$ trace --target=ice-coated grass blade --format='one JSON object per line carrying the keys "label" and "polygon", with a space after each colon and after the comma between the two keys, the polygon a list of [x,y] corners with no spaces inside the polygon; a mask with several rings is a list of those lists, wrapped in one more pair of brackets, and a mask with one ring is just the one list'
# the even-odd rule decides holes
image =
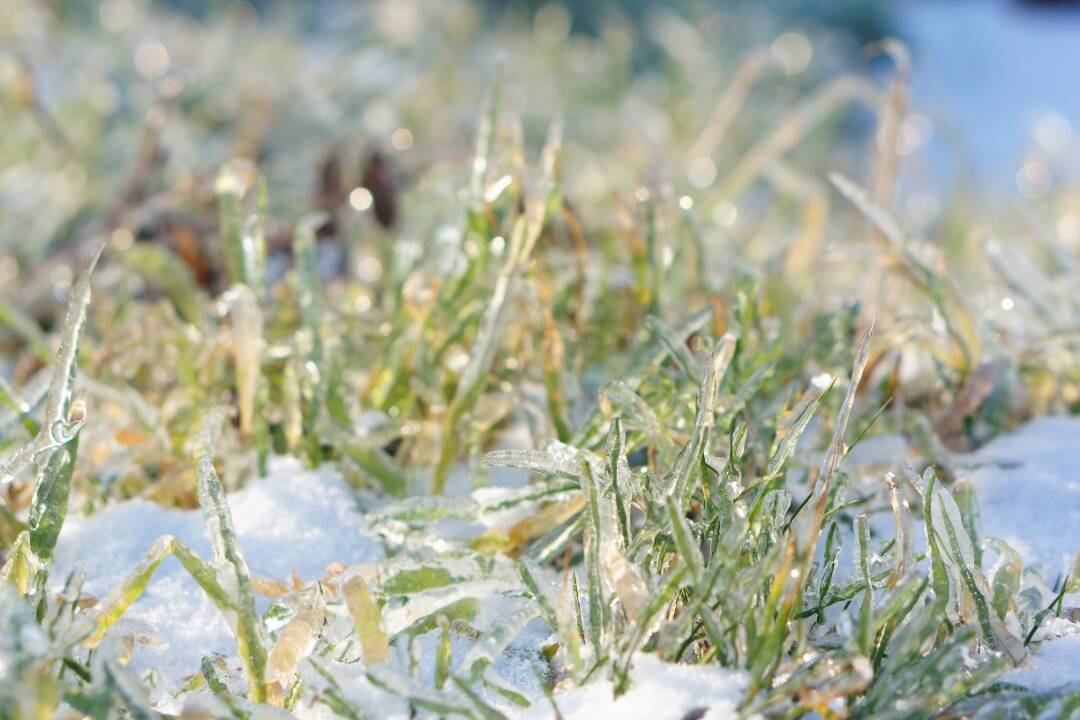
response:
{"label": "ice-coated grass blade", "polygon": [[119,620],[129,607],[141,596],[156,570],[167,556],[173,555],[230,622],[231,627],[238,614],[237,605],[232,588],[223,583],[216,567],[201,558],[173,536],[163,536],[156,541],[143,560],[118,587],[114,589],[98,607],[94,615],[93,629],[85,643],[91,647],[96,647],[104,637],[108,629]]}
{"label": "ice-coated grass blade", "polygon": [[249,570],[240,550],[225,493],[213,463],[213,454],[217,439],[221,434],[224,417],[220,410],[212,410],[207,416],[194,445],[193,454],[196,472],[198,498],[212,549],[213,565],[222,578],[222,583],[229,589],[236,618],[232,625],[251,698],[259,703],[266,700],[266,670],[268,641],[265,635],[265,628],[257,614]]}
{"label": "ice-coated grass blade", "polygon": [[75,283],[69,301],[41,425],[31,442],[9,456],[0,473],[0,485],[10,481],[27,464],[34,463],[36,467],[34,490],[27,522],[27,542],[7,561],[5,575],[15,578],[19,586],[27,588],[34,583],[43,594],[53,553],[67,514],[71,482],[78,450],[80,432],[84,420],[85,408],[74,404],[74,396],[79,342],[86,322],[86,314],[91,295],[90,279],[101,253],[100,247],[93,256],[88,266]]}
{"label": "ice-coated grass blade", "polygon": [[1019,554],[1007,542],[994,538],[986,538],[989,544],[997,554],[999,558],[991,583],[991,604],[998,616],[1004,620],[1014,599],[1020,591],[1023,568]]}
{"label": "ice-coated grass blade", "polygon": [[973,567],[982,569],[982,546],[978,528],[980,515],[974,487],[968,478],[960,478],[953,487],[953,495],[960,511],[962,524],[971,544],[973,553]]}
{"label": "ice-coated grass blade", "polygon": [[224,294],[223,301],[228,311],[235,369],[241,433],[248,438],[253,434],[256,422],[256,401],[260,376],[263,335],[263,319],[256,295],[247,285],[237,284]]}
{"label": "ice-coated grass blade", "polygon": [[405,596],[448,586],[462,579],[454,576],[447,568],[437,565],[423,565],[418,567],[405,569],[392,574],[383,581],[380,589],[384,596]]}
{"label": "ice-coated grass blade", "polygon": [[276,641],[268,656],[268,664],[272,680],[284,688],[296,673],[300,661],[311,652],[324,621],[324,605],[321,593],[317,593],[301,604],[293,618],[279,631]]}
{"label": "ice-coated grass blade", "polygon": [[1048,616],[1053,613],[1060,615],[1061,604],[1068,589],[1068,577],[1066,577],[1063,582],[1060,590],[1046,608],[1037,613],[1034,619],[1030,630],[1025,637],[1023,644],[1025,648],[1031,643],[1034,638],[1037,631]]}
{"label": "ice-coated grass blade", "polygon": [[[491,296],[480,320],[480,326],[442,424],[441,443],[432,476],[432,494],[442,495],[452,465],[457,456],[460,444],[460,422],[485,388],[489,371],[499,344],[509,301],[515,293],[520,277],[529,261],[549,215],[558,203],[558,155],[561,144],[561,136],[558,123],[553,123],[544,152],[545,171],[544,190],[541,197],[524,199],[524,212],[515,217],[506,249],[506,259],[497,276]],[[482,184],[487,164],[485,159],[473,179]],[[482,148],[478,147],[476,162],[480,162]]]}
{"label": "ice-coated grass blade", "polygon": [[859,618],[858,642],[861,652],[865,655],[870,656],[872,649],[872,632],[874,620],[874,591],[873,582],[870,572],[870,562],[869,533],[866,514],[862,514],[856,517],[856,538],[858,550],[857,561],[857,570],[864,583],[864,589]]}
{"label": "ice-coated grass blade", "polygon": [[580,465],[582,486],[588,500],[586,515],[585,552],[589,615],[588,622],[588,636],[597,658],[603,655],[605,629],[608,609],[604,597],[601,575],[601,544],[603,543],[599,489],[587,462],[583,460]]}
{"label": "ice-coated grass blade", "polygon": [[77,430],[75,435],[63,445],[50,451],[47,460],[40,465],[28,520],[30,547],[39,562],[45,567],[49,565],[67,513],[70,486],[79,442],[79,435]]}
{"label": "ice-coated grass blade", "polygon": [[434,685],[437,690],[442,690],[451,674],[451,665],[453,658],[451,641],[450,640],[449,623],[443,615],[438,618],[439,636],[438,644],[436,648]]}
{"label": "ice-coated grass blade", "polygon": [[408,480],[404,469],[389,456],[379,448],[371,448],[363,447],[344,437],[345,433],[337,433],[341,440],[339,446],[342,454],[378,483],[386,493],[395,498],[401,498],[405,496],[408,488]]}
{"label": "ice-coated grass blade", "polygon": [[949,576],[942,558],[942,552],[938,545],[938,535],[931,530],[933,526],[931,519],[934,500],[933,489],[938,477],[932,467],[928,467],[922,479],[906,462],[901,462],[901,469],[923,497],[923,522],[928,545],[931,568],[930,579],[932,588],[937,598],[950,609],[950,621],[955,623],[957,619],[956,600],[951,594]]}
{"label": "ice-coated grass blade", "polygon": [[525,586],[532,595],[539,609],[541,618],[545,621],[552,630],[557,630],[559,626],[556,610],[556,601],[551,598],[547,590],[541,586],[541,581],[536,578],[539,568],[535,563],[529,560],[518,560],[518,567],[519,573]]}
{"label": "ice-coated grass blade", "polygon": [[525,236],[531,226],[523,217],[518,217],[507,252],[507,259],[496,281],[495,286],[482,318],[479,331],[444,419],[441,446],[433,474],[432,493],[438,495],[443,493],[451,466],[456,458],[460,442],[458,425],[468,408],[472,406],[484,388],[487,373],[495,354],[507,305],[519,271],[519,263],[524,262],[520,256],[528,241]]}
{"label": "ice-coated grass blade", "polygon": [[10,482],[17,473],[44,453],[64,445],[74,438],[81,426],[81,418],[71,418],[71,409],[74,395],[79,342],[85,326],[87,308],[91,298],[90,279],[104,246],[95,251],[87,268],[78,278],[71,293],[61,335],[60,345],[55,358],[53,374],[49,389],[40,431],[30,443],[6,458],[0,469],[0,485]]}
{"label": "ice-coated grass blade", "polygon": [[895,587],[905,575],[913,563],[912,556],[912,521],[910,509],[906,500],[903,495],[901,486],[893,473],[886,473],[884,480],[889,493],[890,503],[896,530],[897,558],[893,569],[888,579],[888,587]]}
{"label": "ice-coated grass blade", "polygon": [[250,219],[244,215],[244,200],[249,194],[254,178],[254,168],[243,161],[235,160],[223,165],[219,171],[215,184],[219,207],[219,225],[227,274],[232,283],[242,283],[261,295],[264,282],[266,249],[262,214],[265,209],[265,194],[260,185],[257,213]]}
{"label": "ice-coated grass blade", "polygon": [[827,492],[830,483],[846,453],[844,438],[857,393],[869,358],[869,351],[874,329],[873,321],[864,334],[857,348],[850,379],[844,399],[840,407],[822,473],[822,492]]}
{"label": "ice-coated grass blade", "polygon": [[465,597],[446,604],[427,614],[417,619],[408,626],[390,637],[390,642],[395,643],[402,639],[408,639],[432,631],[437,627],[439,616],[445,616],[450,622],[461,621],[468,623],[473,622],[482,610],[482,601],[475,597]]}
{"label": "ice-coated grass blade", "polygon": [[728,333],[720,340],[719,345],[707,362],[699,390],[697,411],[691,437],[678,456],[667,480],[667,494],[684,504],[693,489],[690,482],[694,468],[699,467],[709,432],[712,426],[721,382],[735,352],[737,341],[734,335]]}
{"label": "ice-coated grass blade", "polygon": [[624,549],[631,544],[631,526],[629,498],[631,490],[629,486],[630,474],[625,452],[626,439],[620,416],[615,416],[612,421],[608,436],[606,469],[611,485],[621,543]]}
{"label": "ice-coated grass blade", "polygon": [[317,213],[303,217],[295,226],[292,247],[296,265],[295,280],[302,324],[297,341],[300,351],[299,361],[294,372],[299,394],[298,402],[293,406],[299,408],[300,429],[297,439],[303,441],[308,461],[317,466],[322,459],[317,426],[324,404],[323,371],[324,348],[323,343],[323,296],[316,252],[316,230],[325,219],[323,214]]}
{"label": "ice-coated grass blade", "polygon": [[667,516],[679,557],[687,566],[692,579],[695,583],[700,582],[704,574],[704,563],[700,549],[694,539],[683,512],[676,500],[672,498],[667,501]]}
{"label": "ice-coated grass blade", "polygon": [[575,458],[572,450],[568,452],[555,452],[551,450],[536,450],[511,449],[491,451],[485,454],[483,460],[484,464],[493,467],[511,467],[538,473],[577,479],[580,475],[580,465]]}
{"label": "ice-coated grass blade", "polygon": [[927,531],[928,543],[932,536],[931,553],[936,553],[944,570],[944,581],[948,583],[948,596],[957,620],[964,620],[960,612],[968,599],[975,610],[977,626],[983,641],[992,649],[1003,650],[1014,663],[1019,663],[1025,655],[1024,645],[1009,631],[1001,620],[992,610],[990,592],[981,570],[975,563],[974,547],[965,527],[960,509],[949,491],[936,482],[936,478],[932,473],[927,480],[923,503],[929,506]]}
{"label": "ice-coated grass blade", "polygon": [[120,586],[114,589],[96,610],[86,642],[89,647],[97,647],[108,630],[141,595],[166,556],[173,555],[224,615],[236,637],[238,651],[248,684],[249,698],[257,702],[265,702],[268,698],[265,677],[267,661],[265,630],[255,612],[253,596],[248,606],[241,605],[235,574],[224,573],[221,565],[206,562],[173,536],[162,536],[154,545],[143,560]]}
{"label": "ice-coated grass blade", "polygon": [[386,662],[389,658],[389,643],[386,632],[383,628],[381,612],[378,604],[372,595],[365,581],[360,576],[354,576],[345,583],[344,592],[347,606],[356,632],[361,644],[361,648],[365,665],[369,667]]}
{"label": "ice-coated grass blade", "polygon": [[153,547],[148,551],[147,556],[120,586],[112,591],[97,609],[94,630],[86,643],[91,647],[96,647],[104,637],[106,632],[141,595],[157,568],[167,555],[173,551],[176,541],[173,536],[164,536],[156,541]]}
{"label": "ice-coated grass blade", "polygon": [[798,441],[813,418],[835,383],[835,381],[824,390],[816,395],[809,395],[797,407],[792,421],[778,424],[777,441],[769,458],[766,470],[766,477],[773,477],[780,473],[794,452]]}

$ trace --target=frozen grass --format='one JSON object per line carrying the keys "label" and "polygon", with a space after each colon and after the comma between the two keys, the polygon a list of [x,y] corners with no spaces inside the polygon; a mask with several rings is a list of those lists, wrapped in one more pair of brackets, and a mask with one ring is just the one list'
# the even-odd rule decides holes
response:
{"label": "frozen grass", "polygon": [[[307,471],[294,460],[274,459],[266,477],[230,496],[229,503],[236,522],[237,535],[258,588],[292,587],[293,575],[307,582],[323,577],[332,563],[352,564],[379,560],[383,555],[378,541],[361,533],[362,515],[355,510],[348,488],[339,478]],[[210,600],[176,561],[168,561],[157,572],[142,596],[125,614],[115,632],[135,640],[131,667],[140,673],[156,668],[160,693],[167,695],[182,687],[184,677],[200,666],[201,657],[217,654],[233,658],[236,652],[226,623]],[[172,535],[205,557],[211,550],[198,512],[164,508],[152,502],[134,499],[112,505],[88,517],[69,519],[56,554],[56,571],[60,578],[79,568],[85,575],[84,592],[102,599],[120,585],[160,535]],[[258,604],[264,612],[269,601],[264,595]]]}
{"label": "frozen grass", "polygon": [[[895,41],[880,45],[897,71],[886,83],[822,50],[808,69],[788,51],[797,38],[717,58],[703,38],[732,21],[702,7],[683,17],[659,9],[642,41],[662,56],[641,70],[620,20],[596,37],[569,35],[557,10],[483,29],[468,5],[452,3],[415,27],[386,7],[343,12],[317,41],[288,22],[258,25],[238,15],[195,24],[152,12],[132,19],[160,35],[176,65],[159,78],[132,80],[125,30],[101,46],[99,70],[179,100],[143,117],[70,83],[3,119],[0,149],[34,190],[57,186],[56,216],[24,221],[31,249],[10,242],[15,278],[0,300],[2,436],[0,711],[15,718],[48,715],[387,717],[431,716],[888,717],[1066,715],[1080,700],[1066,663],[1074,655],[1076,568],[1075,420],[1030,418],[1078,407],[1074,247],[1046,228],[1072,216],[1065,190],[1013,217],[949,216],[921,239],[898,209],[908,56]],[[77,63],[103,32],[33,9],[18,17],[28,34],[67,33],[58,55],[11,67],[24,80]],[[356,147],[317,147],[326,125],[388,139],[392,154],[359,158]],[[65,130],[65,111],[103,128],[99,137]],[[498,79],[485,64],[498,43],[513,48]],[[130,168],[117,169],[136,127],[144,141]],[[851,111],[875,127],[865,135],[836,120]],[[992,234],[1023,233],[1026,243],[974,243]],[[143,76],[156,73],[154,46],[141,50]],[[73,182],[72,162],[96,183]],[[297,164],[320,169],[307,186]]]}

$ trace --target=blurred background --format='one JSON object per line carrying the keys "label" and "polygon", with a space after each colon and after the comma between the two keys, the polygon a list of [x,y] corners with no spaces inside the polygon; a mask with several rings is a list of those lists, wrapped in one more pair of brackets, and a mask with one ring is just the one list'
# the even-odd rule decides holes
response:
{"label": "blurred background", "polygon": [[[469,360],[469,333],[487,301],[520,212],[558,194],[561,215],[543,225],[534,283],[515,300],[519,314],[489,398],[507,418],[527,401],[518,384],[559,380],[554,340],[567,345],[567,407],[587,409],[604,381],[625,375],[653,317],[678,325],[689,308],[709,308],[714,338],[736,325],[771,353],[792,353],[776,382],[803,386],[820,372],[847,372],[856,329],[877,318],[875,370],[902,404],[944,419],[938,434],[967,449],[1029,415],[1080,410],[1080,174],[1079,5],[1011,0],[888,3],[877,0],[590,2],[443,0],[180,2],[176,0],[0,1],[0,368],[17,389],[42,387],[74,274],[104,242],[109,246],[95,281],[85,373],[113,390],[133,388],[162,412],[174,452],[205,404],[232,397],[231,366],[217,347],[230,347],[229,285],[248,274],[225,249],[252,246],[254,288],[264,301],[267,360],[277,374],[265,400],[277,450],[296,451],[296,382],[308,371],[295,336],[306,282],[318,281],[356,411],[382,413],[390,455],[411,467],[429,467],[448,402]],[[103,439],[101,458],[119,457],[112,472],[139,487],[178,468],[151,442],[126,455]],[[318,274],[291,272],[309,226]],[[895,424],[909,430],[922,422],[897,411]]]}
{"label": "blurred background", "polygon": [[[869,45],[887,36],[901,39],[910,51],[910,98],[900,133],[896,206],[912,229],[931,230],[965,197],[1041,200],[1071,182],[1077,162],[1075,131],[1080,114],[1075,68],[1080,67],[1080,2],[961,0],[954,2],[857,0],[750,2],[543,2],[535,0],[316,2],[135,0],[0,1],[0,249],[0,285],[13,288],[39,261],[88,237],[110,236],[120,246],[166,233],[181,217],[195,236],[201,236],[217,170],[227,159],[247,158],[266,175],[273,217],[295,217],[310,209],[373,205],[379,224],[404,223],[402,252],[418,254],[464,181],[483,102],[495,92],[499,106],[517,114],[526,148],[539,149],[552,119],[566,122],[568,194],[582,204],[649,186],[695,203],[722,228],[736,208],[709,190],[795,103],[846,72],[886,87],[895,62]],[[874,128],[874,107],[843,89],[827,99],[823,120],[791,154],[791,166],[820,184],[831,169],[865,175],[870,163],[862,138]],[[707,131],[725,91],[745,80],[747,98],[720,141]],[[392,209],[376,190],[349,196],[366,179],[403,196]],[[1063,239],[1080,243],[1080,218],[1060,209]]]}

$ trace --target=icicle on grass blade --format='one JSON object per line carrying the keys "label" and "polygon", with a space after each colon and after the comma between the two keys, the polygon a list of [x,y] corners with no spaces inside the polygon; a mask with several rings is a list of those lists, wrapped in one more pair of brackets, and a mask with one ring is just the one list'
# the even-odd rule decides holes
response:
{"label": "icicle on grass blade", "polygon": [[492,467],[506,467],[515,468],[537,473],[576,479],[580,476],[580,467],[572,452],[558,453],[545,450],[508,449],[491,451],[485,454],[483,460],[485,465]]}
{"label": "icicle on grass blade", "polygon": [[241,433],[246,437],[250,437],[254,431],[256,420],[256,402],[258,387],[260,381],[263,334],[263,317],[255,294],[247,285],[236,284],[224,295],[223,301],[228,311],[233,355],[234,359]]}

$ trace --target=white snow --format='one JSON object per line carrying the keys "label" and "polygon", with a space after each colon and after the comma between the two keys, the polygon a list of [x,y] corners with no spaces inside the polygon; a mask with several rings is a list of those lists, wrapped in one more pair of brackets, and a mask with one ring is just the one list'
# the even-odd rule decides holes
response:
{"label": "white snow", "polygon": [[[699,716],[705,720],[725,720],[738,718],[737,706],[748,684],[749,678],[746,673],[709,666],[679,665],[664,662],[654,655],[640,653],[634,656],[631,672],[632,687],[622,696],[614,699],[612,683],[608,680],[597,681],[553,696],[565,720],[586,720],[608,717],[624,720],[678,720],[695,711],[705,711]],[[550,705],[541,699],[519,717],[523,720],[538,720],[552,716]]]}
{"label": "white snow", "polygon": [[[379,543],[363,533],[363,521],[349,488],[339,476],[327,470],[310,471],[294,458],[275,458],[269,463],[268,474],[229,496],[229,502],[241,549],[254,576],[287,584],[294,569],[305,582],[322,577],[327,564],[338,561],[345,565],[380,560],[383,554]],[[215,653],[235,657],[234,641],[221,613],[174,558],[166,558],[142,595],[110,632],[115,637],[129,632],[139,639],[130,665],[140,674],[152,667],[160,672],[159,690],[170,693],[183,684],[183,679],[198,670],[202,657]],[[126,578],[158,537],[171,533],[207,559],[211,556],[200,510],[173,511],[144,500],[136,499],[109,505],[90,517],[69,516],[60,536],[52,579],[58,584],[77,567],[86,573],[84,591],[101,599]]]}
{"label": "white snow", "polygon": [[[1070,572],[1075,557],[1080,548],[1080,420],[1064,417],[1044,417],[1029,422],[1014,432],[1000,436],[976,452],[961,459],[962,474],[970,478],[976,491],[981,512],[981,533],[1004,540],[1017,550],[1025,564],[1041,564],[1047,584]],[[1046,638],[1023,666],[1009,673],[1006,679],[1036,691],[1052,690],[1063,685],[1080,682],[1080,625],[1059,618],[1048,618],[1038,636]],[[1066,599],[1065,606],[1076,605],[1074,596]]]}
{"label": "white snow", "polygon": [[1003,539],[1016,549],[1026,564],[1043,564],[1047,583],[1070,572],[1076,554],[1080,549],[1080,420],[1063,417],[1044,417],[1029,422],[1014,432],[1000,436],[973,454],[959,457],[962,470],[959,474],[970,478],[975,488],[982,516],[981,531],[983,535]]}
{"label": "white snow", "polygon": [[1049,618],[1039,631],[1038,636],[1049,638],[1041,643],[1034,657],[1025,662],[1024,665],[1010,672],[1005,679],[1038,692],[1053,690],[1064,685],[1080,682],[1080,625],[1061,618]]}

